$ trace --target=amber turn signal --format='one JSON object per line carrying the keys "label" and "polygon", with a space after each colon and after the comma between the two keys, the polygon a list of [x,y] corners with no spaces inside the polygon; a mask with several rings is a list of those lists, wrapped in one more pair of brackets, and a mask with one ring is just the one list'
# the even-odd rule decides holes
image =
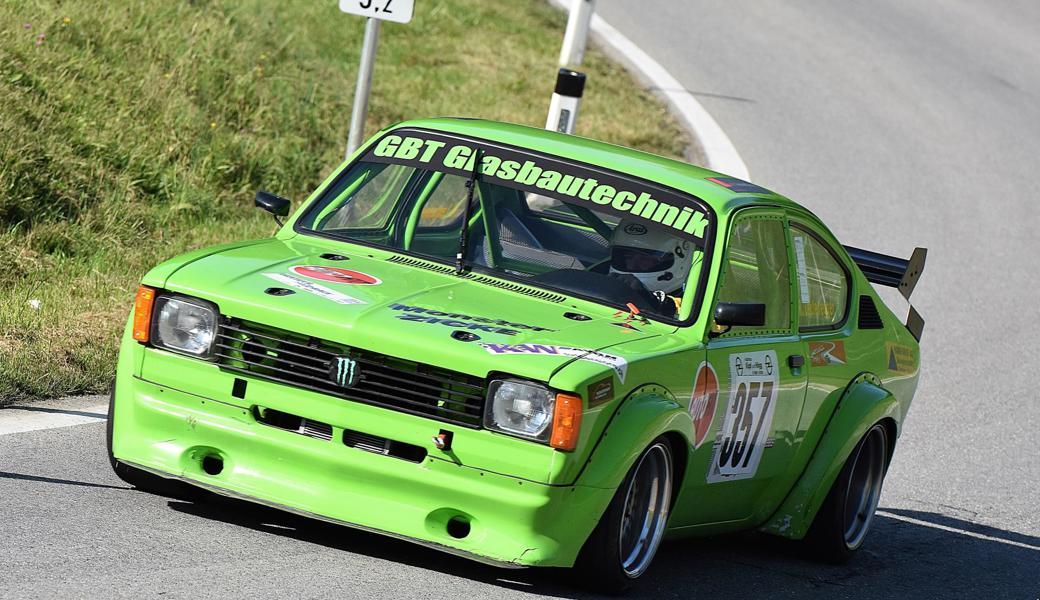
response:
{"label": "amber turn signal", "polygon": [[149,342],[149,338],[152,309],[156,293],[155,289],[141,285],[138,290],[135,301],[133,324],[133,339],[143,343]]}
{"label": "amber turn signal", "polygon": [[555,448],[567,451],[574,450],[577,445],[583,409],[581,397],[575,395],[559,393],[556,397],[554,413],[552,434],[550,440],[550,445]]}

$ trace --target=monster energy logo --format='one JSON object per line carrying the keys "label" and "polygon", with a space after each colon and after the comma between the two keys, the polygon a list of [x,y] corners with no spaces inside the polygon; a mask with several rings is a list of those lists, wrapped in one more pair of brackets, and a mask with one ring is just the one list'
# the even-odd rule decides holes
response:
{"label": "monster energy logo", "polygon": [[350,387],[356,384],[360,377],[360,373],[356,361],[346,356],[337,356],[333,361],[330,367],[329,377],[337,386],[344,387]]}

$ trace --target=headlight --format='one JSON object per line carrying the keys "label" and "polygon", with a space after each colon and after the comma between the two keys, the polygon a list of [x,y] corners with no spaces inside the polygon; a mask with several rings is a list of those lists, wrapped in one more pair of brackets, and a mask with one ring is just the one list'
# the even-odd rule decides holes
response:
{"label": "headlight", "polygon": [[152,339],[154,345],[174,351],[199,357],[208,358],[212,351],[216,332],[217,314],[212,305],[201,300],[175,296],[160,296],[155,302],[153,312],[156,316]]}
{"label": "headlight", "polygon": [[553,417],[556,394],[543,386],[532,383],[515,380],[494,380],[489,387],[488,396],[488,407],[485,411],[484,423],[487,428],[494,429],[518,436],[545,442],[549,440]]}

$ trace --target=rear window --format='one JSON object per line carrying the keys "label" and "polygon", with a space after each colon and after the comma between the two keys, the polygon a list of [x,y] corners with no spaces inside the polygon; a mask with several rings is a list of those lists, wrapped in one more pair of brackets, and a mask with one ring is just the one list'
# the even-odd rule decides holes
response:
{"label": "rear window", "polygon": [[835,327],[845,320],[849,291],[848,275],[832,251],[814,235],[795,224],[791,229],[792,241],[795,257],[799,306],[799,328],[804,329],[821,329]]}

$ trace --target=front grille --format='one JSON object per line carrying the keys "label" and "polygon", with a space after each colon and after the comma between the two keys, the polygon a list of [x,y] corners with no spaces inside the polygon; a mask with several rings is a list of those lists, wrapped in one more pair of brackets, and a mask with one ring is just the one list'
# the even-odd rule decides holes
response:
{"label": "front grille", "polygon": [[[486,382],[480,378],[433,366],[388,356],[233,318],[222,317],[216,340],[217,362],[223,370],[249,375],[358,402],[472,428],[480,427],[486,391]],[[344,376],[344,369],[333,369],[339,358],[350,358],[357,365],[349,377]],[[350,385],[338,385],[336,379]]]}

